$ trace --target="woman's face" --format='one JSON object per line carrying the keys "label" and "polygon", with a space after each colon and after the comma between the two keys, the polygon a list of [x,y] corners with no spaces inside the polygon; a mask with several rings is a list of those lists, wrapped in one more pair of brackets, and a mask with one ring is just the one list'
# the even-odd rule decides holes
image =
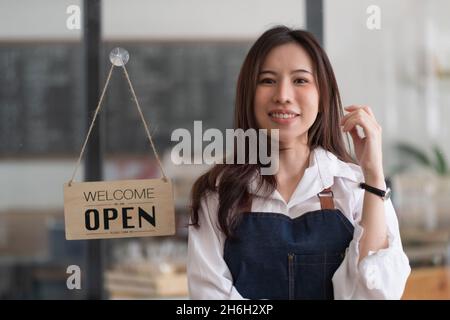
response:
{"label": "woman's face", "polygon": [[258,78],[254,102],[254,109],[257,123],[260,129],[279,129],[280,144],[287,145],[297,142],[307,144],[308,138],[308,130],[314,122],[318,113],[319,96],[311,60],[307,52],[299,45],[295,43],[289,43],[272,48],[262,65]]}

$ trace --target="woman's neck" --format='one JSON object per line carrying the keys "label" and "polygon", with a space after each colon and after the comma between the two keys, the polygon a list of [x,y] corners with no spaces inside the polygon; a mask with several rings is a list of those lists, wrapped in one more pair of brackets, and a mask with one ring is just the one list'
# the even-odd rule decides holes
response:
{"label": "woman's neck", "polygon": [[279,159],[279,170],[276,177],[282,180],[292,177],[300,175],[302,176],[309,164],[310,150],[308,144],[298,143],[296,145],[286,146],[280,146]]}

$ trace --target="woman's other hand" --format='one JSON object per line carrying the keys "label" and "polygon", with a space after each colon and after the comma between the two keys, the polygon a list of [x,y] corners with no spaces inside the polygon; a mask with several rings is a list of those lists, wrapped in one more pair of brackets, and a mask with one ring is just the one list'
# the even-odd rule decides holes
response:
{"label": "woman's other hand", "polygon": [[[384,180],[382,157],[382,127],[378,124],[372,111],[369,106],[356,105],[352,105],[344,108],[348,112],[341,120],[340,124],[343,128],[343,132],[349,132],[353,140],[357,159],[365,177],[366,183],[369,181],[380,181],[380,179]],[[363,129],[364,137],[362,137],[358,134],[357,127],[359,125]]]}

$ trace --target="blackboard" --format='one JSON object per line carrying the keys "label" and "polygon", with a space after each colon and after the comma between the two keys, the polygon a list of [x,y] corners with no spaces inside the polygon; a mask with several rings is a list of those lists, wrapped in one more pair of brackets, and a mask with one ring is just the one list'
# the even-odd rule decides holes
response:
{"label": "blackboard", "polygon": [[[168,42],[152,43],[134,42],[110,43],[103,44],[102,86],[110,66],[108,55],[112,48],[119,46],[126,48],[131,55],[127,68],[145,116],[158,148],[162,151],[176,143],[170,141],[172,131],[178,128],[193,129],[193,120],[203,120],[203,130],[213,127],[220,129],[231,128],[234,104],[236,82],[240,67],[251,44],[242,42],[190,42],[176,43]],[[82,49],[80,43],[1,43],[0,51],[0,156],[30,156],[75,155],[79,152],[87,130],[83,82]],[[148,153],[149,145],[125,78],[121,69],[115,68],[102,110],[102,134],[105,152],[112,154],[121,153]]]}

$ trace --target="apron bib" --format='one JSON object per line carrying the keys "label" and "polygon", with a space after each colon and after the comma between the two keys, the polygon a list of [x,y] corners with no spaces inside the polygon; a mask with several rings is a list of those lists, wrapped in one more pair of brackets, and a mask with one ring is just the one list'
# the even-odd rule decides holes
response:
{"label": "apron bib", "polygon": [[344,259],[346,249],[353,237],[354,227],[341,211],[334,207],[333,194],[329,187],[318,194],[321,204],[321,210],[308,212],[294,219],[280,213],[244,211],[242,219],[235,231],[235,237],[227,239],[224,246],[224,259],[232,274],[234,286],[243,297],[251,299],[334,299],[332,280],[333,275]]}

